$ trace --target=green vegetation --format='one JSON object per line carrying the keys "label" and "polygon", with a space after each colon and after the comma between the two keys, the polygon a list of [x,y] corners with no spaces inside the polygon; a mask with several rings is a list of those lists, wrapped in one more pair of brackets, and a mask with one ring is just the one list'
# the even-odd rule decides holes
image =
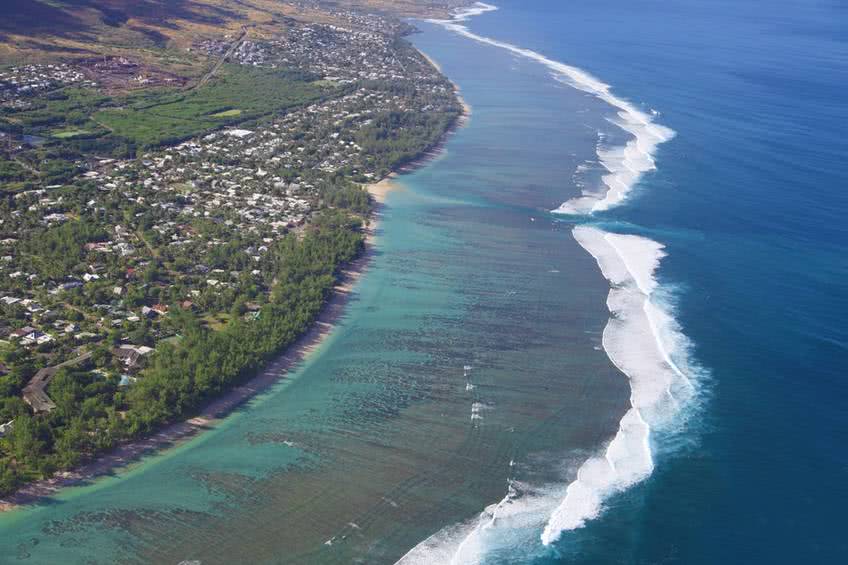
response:
{"label": "green vegetation", "polygon": [[335,178],[321,187],[321,195],[327,205],[334,208],[348,209],[362,215],[366,215],[370,209],[371,205],[370,199],[366,190],[341,178]]}
{"label": "green vegetation", "polygon": [[104,230],[93,222],[85,221],[70,221],[55,227],[46,229],[30,238],[25,242],[22,251],[26,256],[31,269],[45,279],[60,279],[65,276],[85,271],[86,266],[83,261],[85,254],[84,244],[104,240],[107,235]]}
{"label": "green vegetation", "polygon": [[55,131],[51,134],[53,138],[62,139],[67,139],[92,135],[94,132],[87,130],[79,129],[74,130]]}
{"label": "green vegetation", "polygon": [[6,183],[26,180],[30,175],[19,163],[3,159],[0,156],[0,183]]}
{"label": "green vegetation", "polygon": [[291,235],[279,243],[274,250],[278,283],[256,320],[233,319],[223,331],[216,332],[206,329],[188,313],[180,321],[183,339],[177,346],[160,346],[153,363],[129,394],[127,419],[130,435],[152,430],[163,423],[185,417],[209,399],[248,377],[270,360],[275,353],[294,342],[314,321],[337,281],[340,267],[357,256],[363,247],[363,237],[357,230],[358,222],[340,212],[328,212],[316,221],[302,241]]}
{"label": "green vegetation", "polygon": [[[233,124],[270,115],[283,110],[315,101],[325,94],[326,90],[312,83],[312,77],[304,73],[288,71],[270,71],[237,66],[225,66],[221,77],[198,89],[185,92],[157,94],[134,99],[132,103],[119,108],[108,108],[94,114],[94,120],[106,127],[116,136],[130,140],[140,146],[154,146],[174,143],[226,124]],[[239,106],[239,110],[232,110],[235,105]]]}
{"label": "green vegetation", "polygon": [[356,141],[369,157],[371,166],[386,173],[397,167],[403,167],[422,155],[423,151],[434,146],[459,115],[459,112],[448,112],[441,114],[391,111],[381,115],[357,134]]}
{"label": "green vegetation", "polygon": [[[47,76],[42,65],[15,70],[14,85],[29,81],[25,90],[5,89],[8,102],[0,105],[0,130],[11,134],[0,142],[0,244],[3,248],[0,282],[0,338],[7,339],[0,355],[0,494],[79,463],[120,442],[150,434],[162,425],[194,414],[209,400],[247,378],[310,327],[336,283],[341,266],[360,253],[363,243],[360,227],[372,207],[368,194],[358,183],[370,182],[430,151],[460,114],[449,82],[435,72],[408,43],[379,33],[349,35],[327,26],[304,33],[292,19],[290,43],[245,41],[211,77],[192,88],[175,88],[188,82],[187,74],[173,80],[136,79],[135,71],[101,73],[89,60]],[[233,41],[212,40],[170,53],[215,64]],[[43,392],[38,387],[56,368],[31,381],[38,370],[65,363]],[[131,92],[124,95],[105,95],[84,87],[93,75],[104,92]],[[207,133],[236,126],[252,131],[236,136]],[[310,71],[280,70],[282,63]],[[313,57],[315,47],[332,60]],[[386,80],[359,80],[366,73]],[[339,82],[315,79],[339,75]]]}
{"label": "green vegetation", "polygon": [[24,133],[41,133],[41,128],[50,128],[58,130],[89,129],[93,130],[97,129],[97,125],[90,121],[90,116],[104,105],[111,102],[111,98],[100,94],[90,89],[68,87],[51,93],[36,100],[33,108],[22,110],[4,109],[0,114],[0,119],[4,118],[7,123],[16,125],[23,128]]}
{"label": "green vegetation", "polygon": [[211,115],[211,117],[216,118],[227,118],[239,116],[243,113],[241,109],[231,109],[229,110],[222,111]]}
{"label": "green vegetation", "polygon": [[[26,134],[43,135],[86,152],[111,153],[118,157],[131,156],[135,147],[151,147],[172,144],[217,128],[262,118],[336,94],[338,88],[314,80],[314,76],[299,71],[260,69],[235,65],[224,65],[213,80],[201,87],[189,90],[155,89],[133,93],[123,97],[110,97],[85,88],[63,88],[34,100],[34,106],[26,109],[0,109],[0,131],[16,131]],[[4,172],[0,167],[0,181]]]}
{"label": "green vegetation", "polygon": [[[174,308],[173,324],[179,329],[180,340],[160,344],[149,367],[140,373],[138,381],[127,393],[119,384],[117,377],[92,371],[90,366],[61,369],[47,390],[58,407],[45,416],[31,416],[18,395],[36,368],[28,359],[15,359],[15,370],[0,378],[0,422],[15,418],[13,431],[0,439],[0,495],[12,492],[22,483],[75,465],[124,440],[149,434],[165,423],[185,418],[217,395],[250,377],[278,352],[293,343],[314,321],[338,280],[341,267],[359,254],[364,246],[359,220],[342,211],[327,211],[317,218],[302,239],[291,235],[279,241],[272,250],[277,282],[268,302],[255,317],[234,316],[220,332],[209,329],[193,313]],[[57,242],[63,234],[78,243],[93,236],[74,224],[63,230],[51,230],[49,247],[58,253]],[[109,350],[98,348],[90,365],[108,363]]]}

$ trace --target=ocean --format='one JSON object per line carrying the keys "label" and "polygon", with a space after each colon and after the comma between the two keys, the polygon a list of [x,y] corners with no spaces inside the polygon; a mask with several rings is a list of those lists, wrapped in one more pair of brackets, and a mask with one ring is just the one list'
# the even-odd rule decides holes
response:
{"label": "ocean", "polygon": [[202,436],[87,486],[66,489],[40,505],[0,515],[0,562],[55,563],[595,563],[838,562],[848,557],[841,518],[848,491],[846,396],[841,380],[848,355],[848,269],[845,177],[848,68],[846,7],[838,2],[660,1],[504,0],[465,12],[450,22],[418,22],[421,33],[410,38],[457,83],[473,111],[469,124],[450,137],[443,156],[399,180],[383,211],[373,265],[358,284],[345,316],[328,340],[290,375]]}

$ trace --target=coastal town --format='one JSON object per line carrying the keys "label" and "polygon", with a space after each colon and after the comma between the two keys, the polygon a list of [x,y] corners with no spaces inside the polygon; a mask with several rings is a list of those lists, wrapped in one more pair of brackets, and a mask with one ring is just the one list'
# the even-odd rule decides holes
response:
{"label": "coastal town", "polygon": [[[355,234],[368,219],[371,203],[365,187],[414,162],[436,145],[463,113],[452,84],[403,38],[411,27],[397,19],[352,11],[330,12],[332,24],[286,20],[275,36],[206,38],[188,48],[208,59],[216,72],[189,94],[196,97],[233,77],[280,81],[296,90],[298,99],[276,108],[243,109],[237,96],[205,107],[200,122],[165,140],[120,134],[120,122],[107,122],[126,108],[145,110],[141,103],[123,102],[115,94],[149,86],[185,89],[189,81],[127,58],[71,61],[10,67],[0,70],[0,388],[0,492],[8,492],[29,477],[46,476],[127,438],[128,431],[115,432],[132,411],[132,389],[145,381],[163,346],[169,351],[192,347],[185,336],[190,326],[213,336],[256,322],[274,302],[289,245],[325,228],[332,212],[342,214]],[[75,101],[79,117],[46,115],[55,102]],[[68,446],[71,427],[83,441]],[[25,452],[38,445],[38,458]]]}
{"label": "coastal town", "polygon": [[848,472],[848,221],[848,0],[783,1],[347,0],[9,0],[0,14],[0,565],[788,565],[848,563],[844,510]]}

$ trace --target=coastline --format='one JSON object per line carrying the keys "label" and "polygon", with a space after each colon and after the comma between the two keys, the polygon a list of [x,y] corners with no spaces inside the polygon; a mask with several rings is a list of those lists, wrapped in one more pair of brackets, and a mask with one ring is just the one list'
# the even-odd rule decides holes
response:
{"label": "coastline", "polygon": [[[623,414],[611,440],[582,462],[558,503],[540,512],[545,527],[537,539],[543,547],[556,543],[565,532],[580,528],[603,513],[606,498],[645,480],[654,471],[657,452],[651,443],[662,442],[673,426],[681,422],[680,414],[697,403],[697,376],[703,370],[689,357],[690,343],[675,318],[674,308],[666,302],[668,291],[653,293],[661,285],[657,275],[665,246],[641,235],[609,233],[588,223],[573,228],[572,235],[580,246],[593,257],[610,287],[606,302],[609,315],[600,343],[611,364],[627,379],[630,389],[630,407]],[[674,137],[675,131],[656,122],[657,112],[647,113],[629,101],[613,93],[612,87],[585,71],[526,48],[475,33],[463,24],[469,17],[498,8],[479,3],[480,10],[455,15],[451,21],[439,22],[447,29],[469,39],[528,59],[548,68],[553,79],[589,94],[616,110],[619,119],[611,122],[631,137],[621,146],[596,150],[598,161],[609,172],[601,178],[607,189],[601,196],[587,190],[560,205],[550,213],[584,217],[622,205],[643,174],[656,169],[656,148]],[[481,511],[478,526],[463,530],[471,521],[441,529],[410,550],[398,563],[427,562],[440,548],[449,551],[442,560],[469,561],[469,552],[480,552],[482,530],[495,527],[498,509],[512,501],[512,488],[502,501]]]}
{"label": "coastline", "polygon": [[[398,188],[394,178],[424,166],[441,154],[450,135],[467,124],[470,118],[471,108],[460,95],[459,87],[451,81],[457,98],[462,108],[462,113],[444,133],[437,143],[414,160],[379,180],[364,186],[375,203],[364,228],[365,248],[362,255],[344,268],[342,278],[335,287],[334,292],[309,330],[246,383],[232,389],[205,406],[197,415],[187,420],[172,423],[150,436],[121,444],[73,470],[57,472],[54,476],[27,484],[12,494],[0,499],[0,512],[6,512],[38,502],[67,487],[86,485],[141,461],[144,457],[173,448],[210,430],[245,403],[287,377],[288,373],[318,350],[343,316],[352,291],[369,266],[375,254],[375,241],[385,201],[389,192]],[[440,66],[430,57],[418,50],[427,61],[441,73]]]}
{"label": "coastline", "polygon": [[368,186],[369,192],[377,203],[365,229],[365,251],[343,270],[343,274],[333,293],[310,329],[249,381],[232,389],[206,406],[195,416],[187,420],[173,423],[150,436],[122,444],[74,470],[58,472],[52,477],[27,484],[13,494],[0,499],[0,513],[35,503],[66,487],[86,485],[140,461],[146,456],[175,447],[213,428],[225,418],[254,397],[269,389],[287,376],[290,371],[317,351],[342,317],[355,285],[366,271],[374,255],[375,238],[385,194],[393,187],[385,180]]}
{"label": "coastline", "polygon": [[[458,123],[456,127],[464,127],[470,120],[472,112],[472,108],[463,97],[461,93],[461,88],[453,81],[446,77],[452,85],[457,100],[462,108],[462,113],[458,120]],[[444,73],[439,63],[420,49],[417,49],[420,54],[440,73],[444,76]]]}

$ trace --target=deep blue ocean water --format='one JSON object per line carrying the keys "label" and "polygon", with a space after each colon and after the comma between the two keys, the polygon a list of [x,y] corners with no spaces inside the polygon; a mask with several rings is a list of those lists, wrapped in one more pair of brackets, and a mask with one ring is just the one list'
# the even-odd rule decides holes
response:
{"label": "deep blue ocean water", "polygon": [[[676,133],[654,151],[656,170],[643,175],[623,204],[583,218],[550,212],[602,178],[596,149],[626,143],[613,109],[597,97],[557,81],[540,63],[423,21],[412,42],[437,60],[474,109],[470,123],[450,138],[445,155],[399,181],[384,210],[374,260],[330,340],[276,386],[197,439],[83,487],[66,489],[37,505],[0,516],[0,562],[57,563],[392,563],[425,539],[412,563],[832,563],[848,558],[842,509],[848,499],[848,397],[842,381],[847,360],[848,197],[846,190],[848,53],[844,3],[679,0],[673,3],[572,0],[500,0],[498,9],[463,22],[472,32],[528,49],[588,72],[609,85],[613,94]],[[663,305],[688,339],[673,360],[690,360],[696,393],[651,440],[654,469],[645,479],[605,498],[600,513],[545,547],[539,537],[581,464],[608,444],[628,406],[628,380],[611,365],[602,345],[609,285],[571,230],[582,224],[647,238],[666,247],[655,273]]]}
{"label": "deep blue ocean water", "polygon": [[472,19],[466,24],[474,32],[525,47],[588,71],[610,85],[616,94],[660,113],[658,120],[678,133],[657,151],[657,171],[645,176],[623,206],[602,215],[610,225],[643,233],[667,246],[659,277],[676,287],[677,318],[694,345],[694,354],[709,371],[702,406],[688,431],[696,444],[661,457],[651,478],[613,500],[601,517],[560,540],[562,562],[611,563],[844,562],[848,557],[843,515],[848,496],[848,394],[845,381],[848,350],[848,177],[846,173],[848,110],[848,6],[841,1],[720,1],[502,0],[498,10]]}

